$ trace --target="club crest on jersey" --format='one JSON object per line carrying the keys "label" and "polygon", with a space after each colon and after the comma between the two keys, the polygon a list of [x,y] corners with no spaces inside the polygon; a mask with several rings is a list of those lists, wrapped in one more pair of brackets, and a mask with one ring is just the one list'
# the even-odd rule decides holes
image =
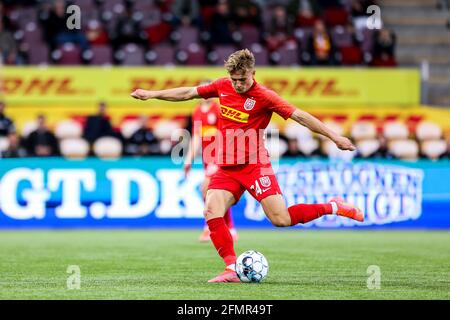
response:
{"label": "club crest on jersey", "polygon": [[262,186],[266,188],[270,186],[271,184],[271,182],[270,177],[266,176],[264,176],[259,179],[261,183]]}
{"label": "club crest on jersey", "polygon": [[252,110],[254,108],[256,101],[252,99],[248,98],[247,98],[244,104],[244,109],[248,111]]}

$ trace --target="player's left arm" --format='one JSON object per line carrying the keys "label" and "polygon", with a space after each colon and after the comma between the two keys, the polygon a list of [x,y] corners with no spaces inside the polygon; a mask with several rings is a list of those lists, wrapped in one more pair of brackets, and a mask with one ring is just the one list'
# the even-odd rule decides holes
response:
{"label": "player's left arm", "polygon": [[348,138],[341,136],[334,131],[312,115],[300,109],[296,109],[292,114],[290,118],[314,132],[326,136],[335,143],[339,149],[352,151],[356,150],[355,146],[352,143]]}

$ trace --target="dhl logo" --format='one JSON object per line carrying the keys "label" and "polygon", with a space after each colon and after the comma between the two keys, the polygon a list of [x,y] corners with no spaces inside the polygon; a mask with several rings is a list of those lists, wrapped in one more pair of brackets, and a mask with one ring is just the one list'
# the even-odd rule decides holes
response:
{"label": "dhl logo", "polygon": [[53,95],[51,94],[62,95],[76,95],[82,93],[87,94],[85,93],[93,94],[93,89],[88,87],[86,90],[78,90],[73,87],[74,78],[68,77],[34,77],[30,79],[26,79],[19,77],[14,77],[6,76],[0,86],[0,91],[7,95],[22,94]]}
{"label": "dhl logo", "polygon": [[223,106],[221,104],[221,115],[224,117],[237,122],[244,123],[248,123],[249,115],[248,113],[245,113],[229,107]]}

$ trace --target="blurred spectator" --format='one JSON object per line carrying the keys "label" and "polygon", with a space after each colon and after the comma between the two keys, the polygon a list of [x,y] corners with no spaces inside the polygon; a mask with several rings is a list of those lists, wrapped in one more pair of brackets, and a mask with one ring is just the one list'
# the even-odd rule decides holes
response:
{"label": "blurred spectator", "polygon": [[267,47],[269,51],[273,51],[281,47],[285,44],[287,40],[291,38],[293,33],[294,27],[294,21],[289,20],[287,15],[286,8],[282,6],[276,6],[273,10],[273,14],[270,22],[269,29],[269,35],[266,40],[267,42]]}
{"label": "blurred spectator", "polygon": [[216,7],[216,11],[212,17],[211,24],[211,39],[214,44],[233,44],[233,39],[232,34],[236,28],[235,24],[231,16],[229,5],[227,0],[220,0]]}
{"label": "blurred spectator", "polygon": [[133,20],[133,11],[128,7],[124,15],[119,19],[113,33],[111,37],[114,48],[117,49],[122,46],[129,43],[142,44],[146,44],[144,32],[141,30],[139,21]]}
{"label": "blurred spectator", "polygon": [[109,38],[107,33],[100,22],[97,20],[90,20],[87,26],[86,35],[87,39],[91,45],[103,45],[109,43]]}
{"label": "blurred spectator", "polygon": [[55,156],[59,155],[59,151],[58,142],[55,136],[48,128],[46,124],[46,120],[44,115],[39,115],[37,121],[37,129],[29,134],[25,142],[27,149],[28,153],[32,156],[42,157],[51,156]]}
{"label": "blurred spectator", "polygon": [[338,8],[342,6],[341,1],[339,0],[315,0],[322,9],[334,8]]}
{"label": "blurred spectator", "polygon": [[3,63],[8,64],[15,64],[19,62],[18,52],[18,48],[16,43],[13,37],[12,33],[5,29],[5,23],[0,15],[0,57],[3,61]]}
{"label": "blurred spectator", "polygon": [[153,133],[151,129],[147,127],[148,120],[148,116],[141,116],[140,120],[140,128],[132,134],[130,138],[126,142],[126,153],[130,155],[138,156],[153,155],[159,153],[159,143]]}
{"label": "blurred spectator", "polygon": [[252,0],[230,0],[229,4],[232,9],[232,16],[235,23],[240,26],[241,25],[249,24],[259,28],[262,26],[261,8],[260,8],[259,4]]}
{"label": "blurred spectator", "polygon": [[51,45],[52,49],[56,49],[57,47],[66,43],[72,43],[78,45],[83,51],[89,49],[89,43],[86,38],[86,37],[82,31],[76,29],[70,30],[67,26],[67,20],[68,16],[66,13],[66,4],[64,0],[54,0],[52,8],[47,16],[44,16],[42,23],[44,28],[45,35],[47,42]]}
{"label": "blurred spectator", "polygon": [[1,153],[1,157],[4,158],[19,158],[26,157],[27,155],[26,149],[22,147],[21,141],[19,135],[15,133],[11,133],[8,138],[9,142],[9,145],[7,149]]}
{"label": "blurred spectator", "polygon": [[4,102],[0,101],[0,137],[5,137],[16,132],[16,130],[13,121],[9,118],[6,117],[4,113],[5,107],[6,107]]}
{"label": "blurred spectator", "polygon": [[106,114],[106,102],[100,102],[97,114],[90,116],[87,118],[83,136],[88,142],[92,144],[96,140],[101,137],[108,136],[113,136],[117,137],[117,134],[115,133],[108,117]]}
{"label": "blurred spectator", "polygon": [[199,26],[201,25],[200,18],[201,17],[200,13],[200,9],[199,5],[198,0],[175,0],[172,5],[173,21],[175,26],[183,25],[184,26],[196,25]]}
{"label": "blurred spectator", "polygon": [[291,0],[287,7],[287,11],[291,19],[295,21],[296,26],[303,27],[312,27],[320,14],[320,9],[318,6],[316,1],[310,0]]}
{"label": "blurred spectator", "polygon": [[392,66],[396,66],[395,53],[395,49],[396,39],[395,34],[391,31],[387,29],[381,29],[375,33],[375,39],[374,44],[372,66],[381,66],[385,67]]}
{"label": "blurred spectator", "polygon": [[321,20],[317,20],[314,25],[314,29],[308,41],[307,46],[307,51],[310,57],[310,63],[313,65],[334,65],[336,62],[334,55],[335,55],[335,49],[330,35],[325,26],[324,22]]}

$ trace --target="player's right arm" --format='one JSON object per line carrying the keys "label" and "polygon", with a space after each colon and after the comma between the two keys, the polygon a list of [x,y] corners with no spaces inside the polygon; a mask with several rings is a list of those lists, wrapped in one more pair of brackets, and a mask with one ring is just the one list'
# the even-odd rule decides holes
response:
{"label": "player's right arm", "polygon": [[176,88],[162,90],[158,90],[154,91],[141,89],[137,89],[131,93],[131,96],[136,99],[143,100],[156,99],[160,100],[173,101],[183,101],[200,98],[200,95],[198,94],[197,87],[180,87]]}

